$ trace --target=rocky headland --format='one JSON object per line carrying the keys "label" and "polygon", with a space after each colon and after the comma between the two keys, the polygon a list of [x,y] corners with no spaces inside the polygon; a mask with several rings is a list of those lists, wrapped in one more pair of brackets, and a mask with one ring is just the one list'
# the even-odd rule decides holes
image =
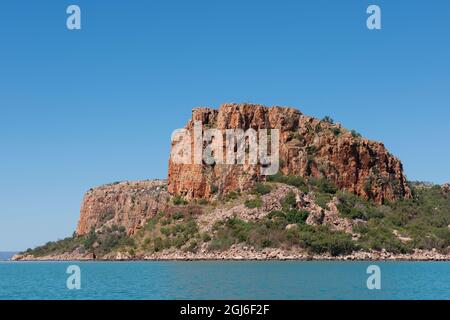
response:
{"label": "rocky headland", "polygon": [[[259,164],[179,164],[169,159],[168,179],[114,183],[90,189],[84,196],[77,228],[73,236],[15,255],[14,260],[279,260],[450,260],[450,186],[407,182],[401,161],[391,154],[382,143],[368,140],[353,130],[348,130],[328,117],[321,120],[305,115],[293,108],[275,107],[247,104],[224,104],[219,109],[195,108],[185,128],[189,132],[194,131],[194,121],[200,121],[204,127],[218,129],[225,135],[227,129],[279,129],[279,172],[271,176],[262,176]],[[172,148],[176,147],[177,141],[172,141]]]}

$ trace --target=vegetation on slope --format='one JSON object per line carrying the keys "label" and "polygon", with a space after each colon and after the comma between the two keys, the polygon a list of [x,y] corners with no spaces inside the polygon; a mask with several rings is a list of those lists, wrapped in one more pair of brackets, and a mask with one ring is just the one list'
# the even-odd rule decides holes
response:
{"label": "vegetation on slope", "polygon": [[55,242],[51,242],[26,252],[37,257],[75,251],[94,253],[100,257],[111,252],[125,251],[132,255],[143,253],[160,252],[165,249],[174,248],[185,251],[196,252],[202,247],[212,251],[225,250],[234,244],[241,243],[259,249],[268,247],[279,248],[301,247],[311,253],[329,253],[334,256],[350,253],[355,250],[386,250],[393,253],[409,253],[415,248],[429,250],[435,249],[443,253],[449,253],[450,243],[450,193],[443,190],[440,186],[411,183],[415,197],[410,200],[405,200],[379,205],[344,191],[340,191],[332,184],[324,179],[306,179],[278,174],[270,178],[269,182],[257,184],[254,189],[247,193],[234,192],[222,198],[219,203],[213,204],[197,201],[196,205],[207,207],[223,205],[230,201],[239,201],[249,208],[257,208],[261,206],[261,197],[271,192],[275,183],[284,183],[298,188],[304,192],[313,193],[317,204],[324,208],[335,196],[338,200],[339,214],[354,221],[353,232],[359,235],[356,239],[352,239],[352,235],[344,232],[331,230],[327,225],[311,226],[306,224],[309,213],[296,208],[295,193],[288,193],[281,201],[282,207],[281,211],[273,211],[265,217],[256,221],[245,221],[236,216],[215,222],[212,234],[200,233],[195,213],[180,209],[188,203],[176,197],[174,201],[180,208],[179,212],[175,211],[158,214],[149,220],[146,225],[131,237],[126,236],[124,227],[113,226],[104,228],[97,232],[93,230],[84,236],[74,236]]}
{"label": "vegetation on slope", "polygon": [[120,227],[116,225],[112,225],[111,227],[107,227],[100,231],[96,232],[92,229],[88,234],[81,236],[77,236],[75,233],[70,237],[54,242],[49,242],[42,246],[40,246],[34,249],[28,249],[25,253],[34,255],[36,257],[40,257],[48,255],[57,255],[78,250],[81,254],[89,252],[94,253],[101,256],[119,247],[126,245],[133,245],[133,239],[126,236],[125,229],[124,227]]}

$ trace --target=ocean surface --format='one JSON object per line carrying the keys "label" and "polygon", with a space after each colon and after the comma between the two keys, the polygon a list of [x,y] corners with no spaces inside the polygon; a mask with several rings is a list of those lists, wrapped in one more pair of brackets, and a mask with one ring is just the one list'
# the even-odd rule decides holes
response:
{"label": "ocean surface", "polygon": [[18,252],[0,252],[0,261],[4,261],[9,260],[12,256],[16,254]]}
{"label": "ocean surface", "polygon": [[[9,299],[276,299],[306,299],[310,300],[333,299],[406,299],[410,300],[425,299],[443,299],[450,300],[450,262],[387,262],[379,263],[357,262],[210,262],[0,262],[0,300]],[[367,285],[367,268],[371,265],[378,265],[381,271],[381,290],[368,290]],[[81,289],[67,289],[67,279],[73,275],[67,273],[67,268],[71,265],[79,266]]]}

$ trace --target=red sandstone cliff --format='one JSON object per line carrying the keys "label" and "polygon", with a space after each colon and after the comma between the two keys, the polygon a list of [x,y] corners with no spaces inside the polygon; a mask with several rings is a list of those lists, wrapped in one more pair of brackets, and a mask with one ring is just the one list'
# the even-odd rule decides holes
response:
{"label": "red sandstone cliff", "polygon": [[[195,120],[200,120],[205,128],[232,129],[241,128],[245,130],[249,128],[258,129],[280,129],[280,170],[285,174],[298,175],[304,177],[324,177],[333,182],[340,188],[380,203],[386,200],[394,200],[411,197],[411,193],[404,175],[401,162],[387,151],[383,144],[365,139],[343,128],[338,124],[334,124],[307,116],[293,108],[275,107],[270,108],[259,105],[241,105],[222,105],[218,110],[207,108],[194,109],[186,128],[192,131]],[[257,181],[266,179],[260,172],[260,165],[235,165],[217,164],[213,166],[192,164],[176,164],[169,160],[168,181],[154,181],[124,182],[107,185],[92,189],[85,194],[80,212],[80,219],[76,231],[78,235],[86,234],[91,228],[99,229],[105,226],[114,225],[124,226],[129,234],[135,233],[151,217],[160,211],[170,210],[169,200],[171,195],[181,195],[188,199],[210,198],[216,193],[223,194],[231,191],[248,189]]]}
{"label": "red sandstone cliff", "polygon": [[166,181],[160,180],[150,181],[122,182],[106,185],[89,190],[84,197],[80,212],[80,217],[76,232],[79,236],[88,233],[92,228],[98,229],[104,226],[116,225],[125,227],[128,234],[132,234],[138,229],[143,226],[148,219],[166,208],[169,198]]}
{"label": "red sandstone cliff", "polygon": [[[192,117],[186,126],[189,131],[193,131],[194,121],[201,121],[204,128],[231,129],[280,129],[280,170],[285,174],[319,178],[324,177],[333,182],[340,188],[380,203],[404,198],[411,198],[411,193],[400,161],[388,152],[382,143],[371,141],[328,121],[322,121],[305,115],[293,108],[277,107],[267,107],[249,104],[224,104],[218,110],[207,108],[198,108],[193,110]],[[217,164],[213,166],[194,164],[178,164],[169,159],[168,188],[169,193],[181,195],[188,199],[209,198],[215,193],[225,193],[235,190],[245,190],[258,181],[266,179],[260,173],[260,165],[237,165]]]}

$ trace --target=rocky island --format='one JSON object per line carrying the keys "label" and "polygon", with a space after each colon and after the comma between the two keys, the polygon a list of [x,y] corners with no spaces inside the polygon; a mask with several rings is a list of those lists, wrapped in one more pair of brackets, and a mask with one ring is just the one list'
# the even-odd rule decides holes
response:
{"label": "rocky island", "polygon": [[[213,128],[225,136],[227,130],[277,129],[279,133],[279,171],[272,175],[262,175],[260,166],[248,161],[240,164],[211,163],[176,163],[171,152],[167,180],[155,180],[118,182],[91,189],[84,196],[77,228],[71,237],[28,250],[15,256],[14,260],[198,260],[218,259],[241,260],[303,260],[320,259],[371,260],[450,260],[450,186],[407,181],[401,161],[391,154],[382,143],[368,140],[354,130],[347,130],[328,116],[321,120],[305,115],[295,108],[269,107],[251,104],[224,104],[219,109],[195,108],[184,130],[192,133],[196,122],[201,122],[204,128]],[[179,142],[172,140],[172,151]]]}

